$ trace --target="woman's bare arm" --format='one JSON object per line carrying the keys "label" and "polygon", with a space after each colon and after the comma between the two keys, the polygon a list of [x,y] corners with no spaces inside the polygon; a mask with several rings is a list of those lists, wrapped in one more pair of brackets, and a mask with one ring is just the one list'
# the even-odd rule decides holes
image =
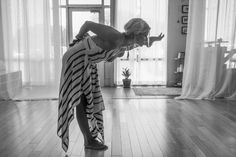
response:
{"label": "woman's bare arm", "polygon": [[[164,34],[160,33],[159,36],[153,36],[149,37],[149,43],[146,39],[146,41],[144,41],[144,45],[148,47],[151,47],[152,45],[155,41],[159,41],[162,40],[163,36],[164,38]],[[127,46],[127,51],[131,50],[140,46],[138,44],[134,44],[132,45]]]}
{"label": "woman's bare arm", "polygon": [[82,26],[77,36],[75,37],[78,38],[84,37],[82,36],[89,31],[91,31],[97,35],[98,37],[102,39],[102,40],[115,42],[116,41],[120,38],[122,34],[120,32],[113,28],[109,26],[97,23],[90,21],[86,21]]}

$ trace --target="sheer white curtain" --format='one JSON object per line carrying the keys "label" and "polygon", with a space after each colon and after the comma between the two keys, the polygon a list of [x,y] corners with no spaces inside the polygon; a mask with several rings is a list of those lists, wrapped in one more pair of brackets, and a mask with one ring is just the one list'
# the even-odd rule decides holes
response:
{"label": "sheer white curtain", "polygon": [[236,0],[190,0],[189,5],[189,20],[186,50],[185,66],[183,80],[183,87],[181,96],[178,98],[209,99],[214,99],[219,97],[235,99],[236,97],[236,44],[235,40],[236,36]]}
{"label": "sheer white curtain", "polygon": [[[38,85],[49,86],[54,85],[58,86],[60,64],[61,60],[60,59],[60,33],[58,28],[56,28],[59,24],[58,17],[56,17],[60,14],[57,13],[59,6],[53,6],[58,4],[58,2],[51,0],[1,0],[2,9],[3,31],[4,35],[5,61],[6,68],[8,72],[12,72],[20,70],[22,71],[22,77],[23,85],[29,86]],[[53,8],[57,8],[58,9],[53,11]],[[57,16],[54,16],[56,12]]]}
{"label": "sheer white curtain", "polygon": [[[166,82],[166,37],[160,42],[155,43],[151,48],[147,48],[144,46],[140,48],[130,51],[130,60],[125,62],[118,59],[115,62],[115,80],[118,85],[124,77],[121,74],[122,68],[128,66],[132,73],[131,78],[133,83],[137,82],[137,83],[145,81],[150,81],[154,80],[157,84],[165,84]],[[167,16],[168,0],[117,0],[116,2],[115,25],[118,30],[122,32],[124,31],[124,25],[132,18],[141,18],[145,20],[149,24],[151,28],[150,35],[159,35],[162,31],[166,36],[167,30]],[[156,61],[146,61],[136,62],[141,58],[153,58],[157,59],[156,63],[150,63]],[[126,59],[126,53],[123,58]],[[151,76],[154,72],[156,75]],[[149,67],[149,70],[146,69]]]}

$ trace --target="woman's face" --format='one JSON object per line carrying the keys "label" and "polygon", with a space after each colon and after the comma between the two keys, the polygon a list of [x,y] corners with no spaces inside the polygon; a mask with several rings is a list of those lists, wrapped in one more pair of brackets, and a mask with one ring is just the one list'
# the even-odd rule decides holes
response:
{"label": "woman's face", "polygon": [[138,34],[134,36],[134,43],[138,44],[139,46],[143,46],[147,41],[147,35],[145,34]]}

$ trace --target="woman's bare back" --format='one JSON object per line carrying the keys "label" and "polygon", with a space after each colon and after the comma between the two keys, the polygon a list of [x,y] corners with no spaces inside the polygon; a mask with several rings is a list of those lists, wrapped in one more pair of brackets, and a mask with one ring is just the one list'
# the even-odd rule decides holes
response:
{"label": "woman's bare back", "polygon": [[96,45],[105,50],[110,50],[115,49],[121,46],[122,38],[118,39],[119,40],[110,41],[104,40],[102,39],[97,36],[92,36],[92,40],[94,41]]}

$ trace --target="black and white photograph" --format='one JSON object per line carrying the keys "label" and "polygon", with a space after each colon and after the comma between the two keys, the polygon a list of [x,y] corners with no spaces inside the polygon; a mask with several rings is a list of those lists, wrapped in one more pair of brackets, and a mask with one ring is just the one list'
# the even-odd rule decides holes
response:
{"label": "black and white photograph", "polygon": [[181,29],[181,33],[186,35],[187,33],[187,26],[182,26]]}
{"label": "black and white photograph", "polygon": [[181,23],[184,24],[188,24],[188,16],[182,16],[181,19]]}
{"label": "black and white photograph", "polygon": [[0,149],[0,157],[236,157],[236,26],[236,0],[231,0],[0,0]]}
{"label": "black and white photograph", "polygon": [[189,7],[189,5],[182,5],[182,13],[188,13]]}

